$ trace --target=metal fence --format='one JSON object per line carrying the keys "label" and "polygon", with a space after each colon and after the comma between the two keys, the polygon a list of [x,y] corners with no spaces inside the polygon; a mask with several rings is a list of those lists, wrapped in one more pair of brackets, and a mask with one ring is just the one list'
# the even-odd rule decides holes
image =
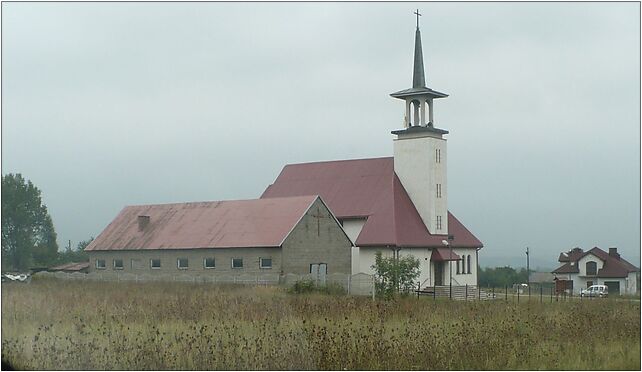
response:
{"label": "metal fence", "polygon": [[[511,302],[540,302],[538,303],[565,301],[587,301],[599,299],[599,297],[580,296],[571,292],[561,291],[557,291],[553,286],[545,285],[534,286],[530,288],[506,286],[502,288],[492,287],[480,287],[472,285],[456,286],[432,286],[421,288],[419,284],[415,292],[418,297],[432,297],[432,299],[443,298],[466,301],[477,300],[491,300]],[[613,295],[609,298],[615,298],[619,300],[629,300],[633,302],[639,302],[641,298],[632,296],[624,297],[617,295]]]}

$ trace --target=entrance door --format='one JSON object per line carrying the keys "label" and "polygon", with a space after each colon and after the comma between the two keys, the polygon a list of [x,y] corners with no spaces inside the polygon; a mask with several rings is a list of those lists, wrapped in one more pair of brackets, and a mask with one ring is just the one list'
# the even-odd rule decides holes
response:
{"label": "entrance door", "polygon": [[327,264],[323,263],[320,263],[316,264],[311,264],[310,267],[310,272],[315,280],[317,285],[322,285],[323,287],[326,283],[327,268]]}
{"label": "entrance door", "polygon": [[434,285],[439,286],[443,285],[443,279],[444,267],[443,262],[435,262],[434,265],[435,265],[434,280]]}

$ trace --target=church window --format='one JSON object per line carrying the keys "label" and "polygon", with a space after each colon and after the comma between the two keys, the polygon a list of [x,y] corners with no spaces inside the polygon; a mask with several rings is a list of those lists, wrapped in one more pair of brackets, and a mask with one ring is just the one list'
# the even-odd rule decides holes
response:
{"label": "church window", "polygon": [[436,228],[437,230],[441,230],[442,228],[442,223],[441,216],[437,216],[436,219]]}
{"label": "church window", "polygon": [[456,271],[457,274],[460,274],[460,260],[457,260]]}
{"label": "church window", "polygon": [[272,268],[272,259],[270,258],[260,258],[260,268],[269,269],[267,268]]}
{"label": "church window", "polygon": [[122,270],[123,268],[123,260],[121,259],[114,259],[113,262],[113,268],[116,270]]}
{"label": "church window", "polygon": [[233,258],[232,261],[232,268],[236,268],[238,269],[243,268],[243,259],[241,258]]}
{"label": "church window", "polygon": [[436,157],[436,163],[440,163],[441,158],[440,149],[436,149],[436,153],[435,151]]}
{"label": "church window", "polygon": [[471,274],[471,255],[468,255],[467,258],[468,269],[467,272],[469,274]]}
{"label": "church window", "polygon": [[105,269],[106,267],[106,263],[104,259],[97,259],[95,263],[96,263],[96,268],[99,269]]}
{"label": "church window", "polygon": [[441,184],[436,184],[436,196],[437,198],[441,198],[442,196]]}
{"label": "church window", "polygon": [[178,258],[177,261],[177,265],[178,269],[188,269],[189,265],[188,260],[187,258]]}
{"label": "church window", "polygon": [[161,267],[161,260],[159,259],[151,259],[150,261],[150,265],[151,269],[160,269]]}
{"label": "church window", "polygon": [[204,259],[204,268],[215,268],[215,260],[213,257],[209,257]]}

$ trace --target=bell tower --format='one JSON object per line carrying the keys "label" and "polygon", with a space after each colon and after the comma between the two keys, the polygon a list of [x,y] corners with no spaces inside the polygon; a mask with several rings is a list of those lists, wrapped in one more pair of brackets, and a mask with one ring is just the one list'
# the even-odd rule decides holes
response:
{"label": "bell tower", "polygon": [[[415,36],[413,84],[411,88],[392,93],[392,97],[404,100],[405,105],[404,128],[392,132],[396,137],[394,141],[394,168],[396,173],[411,199],[428,230],[432,234],[448,234],[446,144],[444,136],[448,131],[436,128],[434,124],[434,99],[449,97],[448,95],[426,87],[419,19],[420,14],[417,9],[417,25]],[[426,123],[426,107],[428,111],[428,120]]]}

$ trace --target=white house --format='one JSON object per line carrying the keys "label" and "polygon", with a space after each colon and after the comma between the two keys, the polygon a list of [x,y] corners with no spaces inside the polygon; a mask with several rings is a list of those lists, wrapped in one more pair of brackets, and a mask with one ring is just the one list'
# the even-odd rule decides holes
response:
{"label": "white house", "polygon": [[585,252],[579,248],[574,248],[570,251],[561,253],[558,260],[562,265],[552,272],[558,281],[566,281],[565,286],[577,295],[581,290],[597,284],[607,285],[609,289],[609,294],[635,294],[639,289],[636,284],[641,270],[621,257],[617,251],[617,248],[610,248],[608,253],[597,247],[595,247],[590,250]]}

